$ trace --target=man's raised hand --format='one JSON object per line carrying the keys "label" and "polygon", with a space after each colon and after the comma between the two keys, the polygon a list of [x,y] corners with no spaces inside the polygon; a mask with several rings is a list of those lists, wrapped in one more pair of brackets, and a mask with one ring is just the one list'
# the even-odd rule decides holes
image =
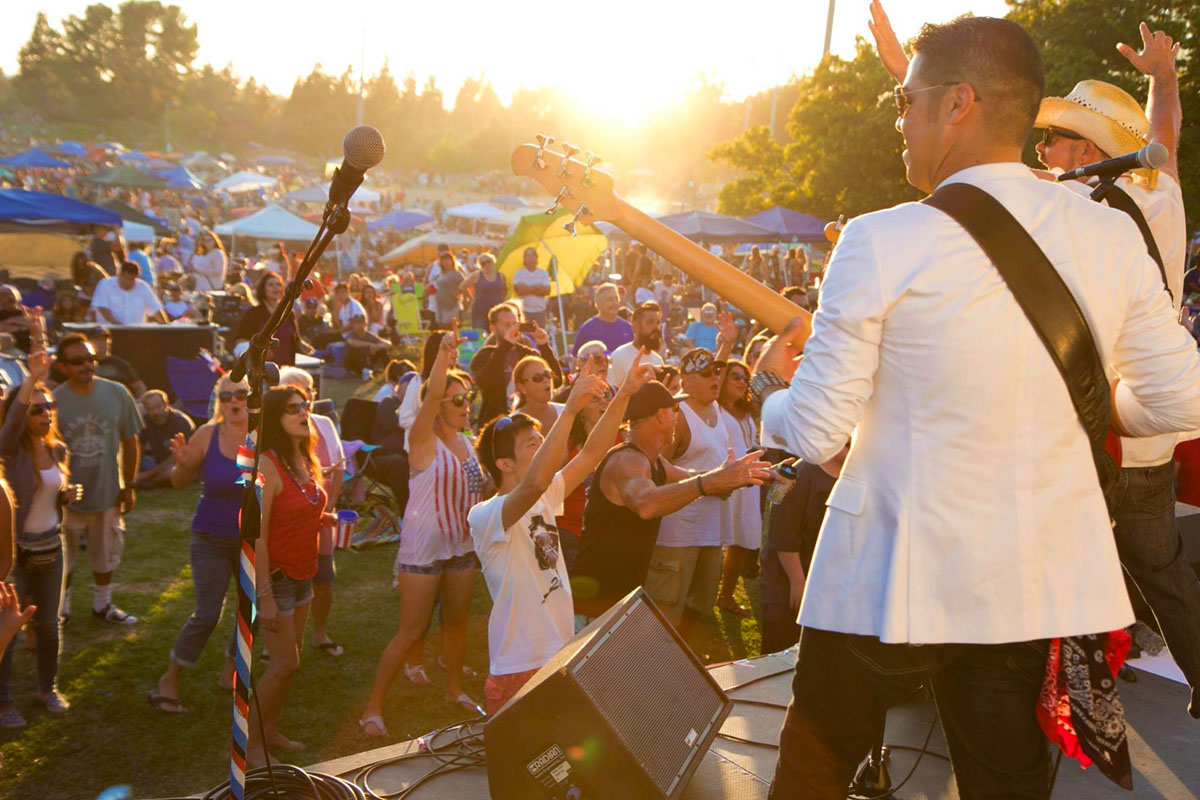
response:
{"label": "man's raised hand", "polygon": [[1176,42],[1162,30],[1153,32],[1146,23],[1142,22],[1139,27],[1143,45],[1141,51],[1135,51],[1129,44],[1119,43],[1116,48],[1136,68],[1145,75],[1155,78],[1175,77],[1176,73],[1175,60],[1181,44]]}
{"label": "man's raised hand", "polygon": [[877,52],[885,68],[898,83],[902,84],[907,74],[909,59],[891,25],[890,21],[879,0],[871,0],[870,6],[871,18],[868,22],[868,26],[875,40]]}
{"label": "man's raised hand", "polygon": [[656,377],[657,373],[656,368],[649,364],[642,364],[642,360],[648,353],[647,349],[643,347],[638,350],[628,374],[620,390],[623,394],[631,396]]}

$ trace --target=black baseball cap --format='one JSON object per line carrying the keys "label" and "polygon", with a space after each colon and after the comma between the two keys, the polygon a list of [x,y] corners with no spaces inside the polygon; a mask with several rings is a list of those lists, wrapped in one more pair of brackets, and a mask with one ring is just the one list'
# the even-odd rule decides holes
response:
{"label": "black baseball cap", "polygon": [[650,381],[631,397],[628,403],[624,417],[625,421],[632,421],[648,417],[665,408],[670,408],[687,399],[689,395],[682,393],[672,395],[669,389],[662,383],[658,381]]}
{"label": "black baseball cap", "polygon": [[719,369],[724,369],[725,361],[718,361],[712,352],[705,348],[694,348],[683,355],[680,361],[680,371],[683,375],[699,372],[714,365]]}

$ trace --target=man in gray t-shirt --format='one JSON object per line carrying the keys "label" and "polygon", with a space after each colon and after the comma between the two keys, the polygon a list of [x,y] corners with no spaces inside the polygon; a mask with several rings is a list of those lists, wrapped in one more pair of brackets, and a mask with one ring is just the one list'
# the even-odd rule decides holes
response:
{"label": "man in gray t-shirt", "polygon": [[455,262],[453,256],[448,253],[443,253],[439,258],[441,272],[435,280],[435,298],[436,320],[440,328],[447,328],[459,314],[461,289],[465,276]]}
{"label": "man in gray t-shirt", "polygon": [[[111,603],[111,581],[124,547],[124,516],[135,504],[134,488],[140,455],[138,436],[143,427],[141,416],[128,390],[123,385],[96,376],[96,355],[90,343],[79,334],[70,334],[60,341],[57,354],[58,366],[67,379],[54,390],[58,425],[69,452],[69,468],[72,482],[83,486],[83,497],[68,507],[64,523],[67,582],[69,586],[81,535],[86,537],[88,558],[94,580],[93,616],[104,621],[132,624],[138,620]],[[61,613],[65,619],[69,613],[69,597],[66,593]]]}

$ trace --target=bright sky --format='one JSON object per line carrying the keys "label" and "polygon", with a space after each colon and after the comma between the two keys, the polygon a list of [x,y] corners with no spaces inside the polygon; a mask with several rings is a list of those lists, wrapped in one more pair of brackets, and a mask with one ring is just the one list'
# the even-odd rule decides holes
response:
{"label": "bright sky", "polygon": [[[699,73],[723,84],[730,99],[739,99],[811,69],[821,55],[828,6],[825,0],[698,0],[685,5],[664,0],[610,0],[598,4],[537,2],[526,4],[480,0],[391,3],[341,0],[319,17],[319,5],[239,0],[182,0],[179,4],[199,28],[199,63],[232,64],[237,75],[259,79],[280,95],[289,94],[294,80],[320,62],[327,72],[340,73],[349,65],[358,71],[365,40],[365,70],[369,76],[387,59],[394,75],[435,76],[449,105],[465,77],[483,74],[493,83],[504,102],[521,86],[561,85],[572,90],[581,104],[632,122],[648,111],[678,97]],[[62,18],[85,11],[87,0],[28,0],[10,3],[0,33],[0,69],[10,75],[16,71],[18,50],[27,40],[40,9],[57,29]],[[886,6],[901,40],[914,35],[923,21],[946,21],[969,10],[980,15],[1003,15],[1005,0],[894,0]],[[868,36],[868,0],[837,0],[832,47],[837,54],[852,54],[855,35]]]}

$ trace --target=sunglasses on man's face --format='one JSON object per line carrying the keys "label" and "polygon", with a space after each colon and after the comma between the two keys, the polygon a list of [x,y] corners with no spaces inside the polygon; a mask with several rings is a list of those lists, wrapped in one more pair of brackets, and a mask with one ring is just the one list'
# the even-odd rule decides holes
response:
{"label": "sunglasses on man's face", "polygon": [[597,364],[609,364],[609,358],[607,354],[602,352],[594,352],[584,357],[584,360],[589,360]]}
{"label": "sunglasses on man's face", "polygon": [[443,402],[450,402],[456,407],[460,408],[473,403],[478,395],[478,391],[473,389],[463,393],[443,398]]}
{"label": "sunglasses on man's face", "polygon": [[235,391],[223,391],[218,394],[218,400],[223,403],[228,403],[234,400],[246,402],[249,394],[247,390],[237,390]]}
{"label": "sunglasses on man's face", "polygon": [[307,412],[310,407],[310,403],[307,401],[295,401],[287,403],[284,407],[284,413],[288,415],[293,416],[300,414],[302,412]]}
{"label": "sunglasses on man's face", "polygon": [[1053,128],[1048,128],[1043,131],[1042,143],[1045,148],[1053,145],[1056,139],[1060,138],[1075,141],[1083,140],[1085,137],[1070,131]]}
{"label": "sunglasses on man's face", "polygon": [[57,402],[46,402],[32,405],[30,408],[30,414],[37,416],[56,410],[57,406]]}
{"label": "sunglasses on man's face", "polygon": [[[961,82],[945,82],[936,85],[914,89],[910,89],[903,86],[897,86],[893,88],[893,98],[898,116],[903,119],[913,104],[912,95],[933,90],[955,86]],[[976,91],[974,99],[978,101],[982,99]]]}
{"label": "sunglasses on man's face", "polygon": [[76,367],[88,364],[95,364],[97,361],[97,357],[93,354],[89,354],[84,356],[78,356],[62,359],[62,363],[68,366]]}
{"label": "sunglasses on man's face", "polygon": [[547,381],[551,379],[553,375],[552,371],[547,370],[545,371],[525,376],[524,380],[539,384]]}

